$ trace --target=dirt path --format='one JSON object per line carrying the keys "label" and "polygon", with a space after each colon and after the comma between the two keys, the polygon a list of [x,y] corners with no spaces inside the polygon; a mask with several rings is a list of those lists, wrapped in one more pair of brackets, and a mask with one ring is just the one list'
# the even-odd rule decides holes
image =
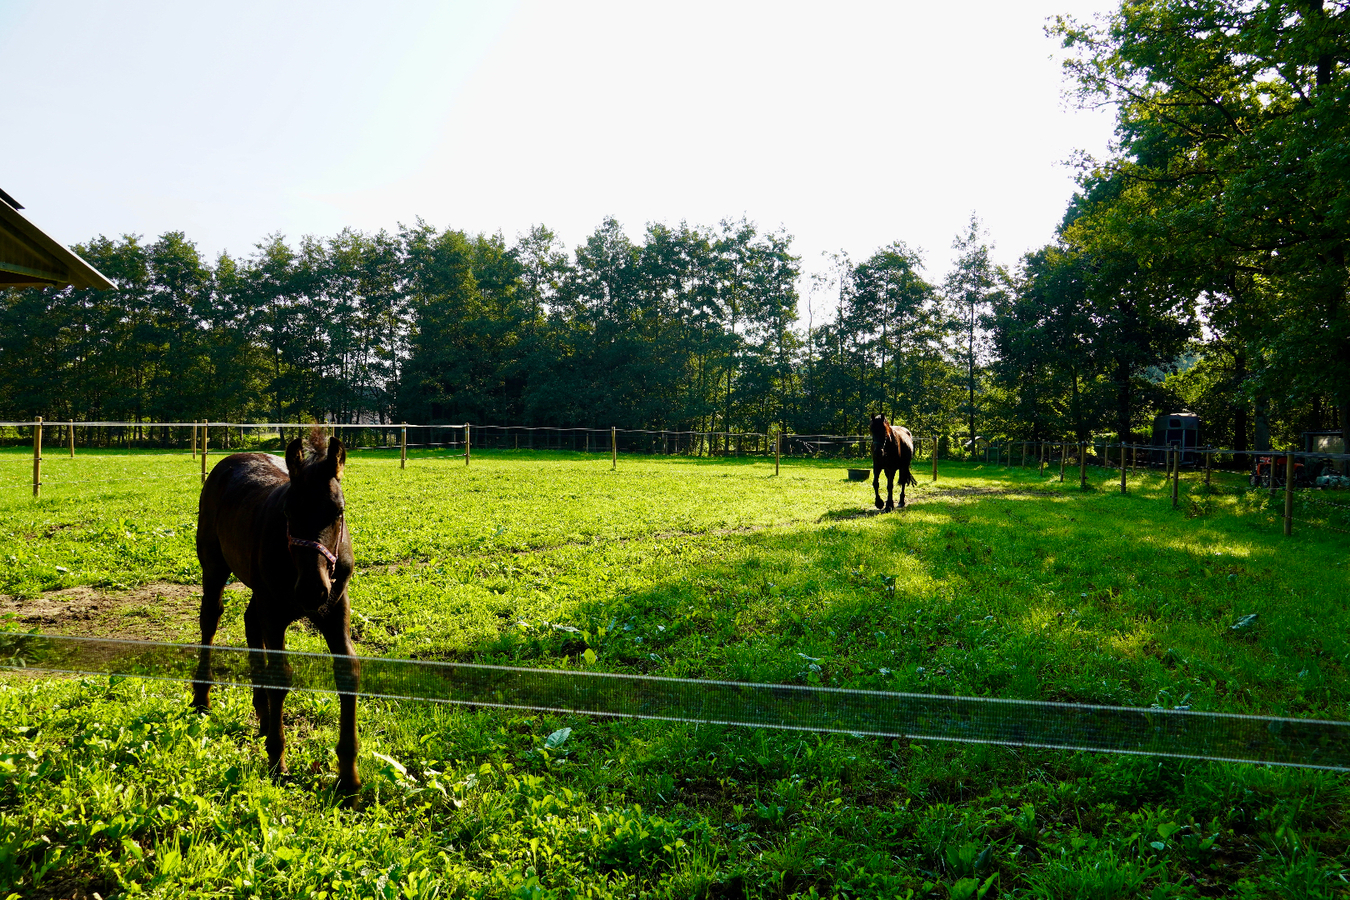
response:
{"label": "dirt path", "polygon": [[[78,586],[44,593],[37,598],[25,599],[9,595],[0,595],[0,617],[46,633],[87,635],[177,642],[198,640],[197,619],[200,601],[199,585],[158,582],[125,591],[102,591],[90,586]],[[227,589],[226,604],[244,597],[231,598]],[[240,586],[230,585],[233,590],[242,590]]]}

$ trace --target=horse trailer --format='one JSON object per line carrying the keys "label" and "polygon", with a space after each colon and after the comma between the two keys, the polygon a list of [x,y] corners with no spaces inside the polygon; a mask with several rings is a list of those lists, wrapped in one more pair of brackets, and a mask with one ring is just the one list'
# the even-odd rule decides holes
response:
{"label": "horse trailer", "polygon": [[1196,414],[1184,411],[1180,412],[1160,414],[1155,418],[1151,443],[1153,448],[1149,459],[1155,465],[1165,465],[1167,461],[1165,448],[1176,446],[1181,449],[1181,466],[1194,466],[1200,462],[1198,450],[1200,434],[1200,419]]}

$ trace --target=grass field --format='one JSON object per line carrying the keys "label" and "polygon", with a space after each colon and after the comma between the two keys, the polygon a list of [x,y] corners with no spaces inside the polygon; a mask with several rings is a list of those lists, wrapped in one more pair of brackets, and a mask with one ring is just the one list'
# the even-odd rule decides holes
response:
{"label": "grass field", "polygon": [[[0,677],[0,896],[445,897],[1350,897],[1350,776],[1325,772],[1203,762],[639,722],[365,701],[359,707],[364,791],[352,809],[331,797],[337,704],[325,696],[294,694],[288,702],[290,776],[269,781],[246,692],[221,689],[209,717],[188,713],[185,684]],[[941,481],[912,490],[908,510],[875,516],[868,485],[844,481],[841,462],[772,462],[621,457],[615,473],[605,455],[497,452],[459,461],[360,454],[344,480],[359,571],[352,583],[354,635],[363,654],[759,681],[1350,719],[1350,568],[1344,535],[1305,528],[1285,539],[1259,496],[1207,495],[1195,484],[1174,511],[1159,475],[1139,475],[1127,497],[1101,469],[1087,493],[1027,470],[944,462]],[[10,628],[196,642],[195,481],[191,456],[104,453],[48,459],[42,500],[28,496],[26,459],[0,451],[0,611]],[[245,593],[232,585],[219,642],[242,645]],[[322,650],[318,636],[296,626],[292,648]]]}

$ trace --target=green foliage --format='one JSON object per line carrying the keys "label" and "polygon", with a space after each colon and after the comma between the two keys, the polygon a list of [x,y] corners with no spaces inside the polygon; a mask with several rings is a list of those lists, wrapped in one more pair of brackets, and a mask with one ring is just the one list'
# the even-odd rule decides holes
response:
{"label": "green foliage", "polygon": [[[1116,346],[1141,349],[1139,337],[1165,342],[1190,305],[1202,300],[1211,357],[1224,360],[1233,373],[1223,390],[1242,410],[1232,420],[1232,444],[1246,450],[1250,428],[1257,447],[1268,447],[1272,403],[1296,409],[1312,398],[1327,399],[1338,411],[1342,428],[1350,427],[1350,256],[1347,195],[1350,129],[1348,57],[1350,6],[1342,2],[1148,0],[1126,3],[1104,21],[1086,25],[1064,16],[1051,30],[1070,52],[1064,65],[1083,103],[1113,103],[1118,109],[1117,146],[1110,158],[1089,166],[1065,224],[1064,239],[1106,273],[1108,301],[1124,306]],[[1157,346],[1135,360],[1146,365]],[[1114,379],[1127,391],[1124,369]],[[1135,311],[1143,331],[1129,327]]]}

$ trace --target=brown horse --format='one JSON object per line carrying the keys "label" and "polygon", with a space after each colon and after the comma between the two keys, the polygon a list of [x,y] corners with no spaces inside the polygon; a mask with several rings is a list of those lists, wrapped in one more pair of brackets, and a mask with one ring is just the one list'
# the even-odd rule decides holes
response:
{"label": "brown horse", "polygon": [[[905,491],[907,485],[917,485],[917,481],[909,469],[914,455],[914,443],[910,432],[906,427],[890,425],[882,414],[872,416],[870,430],[872,436],[873,482],[876,508],[891,512],[895,507],[893,499],[893,485],[898,470],[900,489],[900,508],[906,506]],[[879,476],[882,469],[886,470],[888,491],[885,503],[881,500],[879,490]]]}
{"label": "brown horse", "polygon": [[[254,652],[249,655],[255,684],[270,684],[266,651],[285,650],[285,629],[298,618],[307,617],[323,635],[334,658],[334,675],[339,690],[338,791],[353,794],[361,786],[355,767],[357,748],[355,713],[359,666],[350,637],[348,585],[355,563],[344,517],[344,498],[340,482],[345,462],[345,448],[336,437],[325,442],[317,430],[310,435],[308,455],[300,439],[288,444],[284,461],[265,452],[229,455],[214,467],[203,486],[199,504],[197,551],[203,574],[203,595],[200,617],[202,644],[192,705],[201,712],[209,708],[211,646],[223,609],[223,590],[231,573],[253,591],[244,615],[247,643]],[[285,743],[282,711],[288,688],[254,687],[253,704],[260,721],[259,735],[265,736],[270,770],[275,776],[284,772]],[[287,662],[280,667],[283,682],[288,685],[292,670]]]}

